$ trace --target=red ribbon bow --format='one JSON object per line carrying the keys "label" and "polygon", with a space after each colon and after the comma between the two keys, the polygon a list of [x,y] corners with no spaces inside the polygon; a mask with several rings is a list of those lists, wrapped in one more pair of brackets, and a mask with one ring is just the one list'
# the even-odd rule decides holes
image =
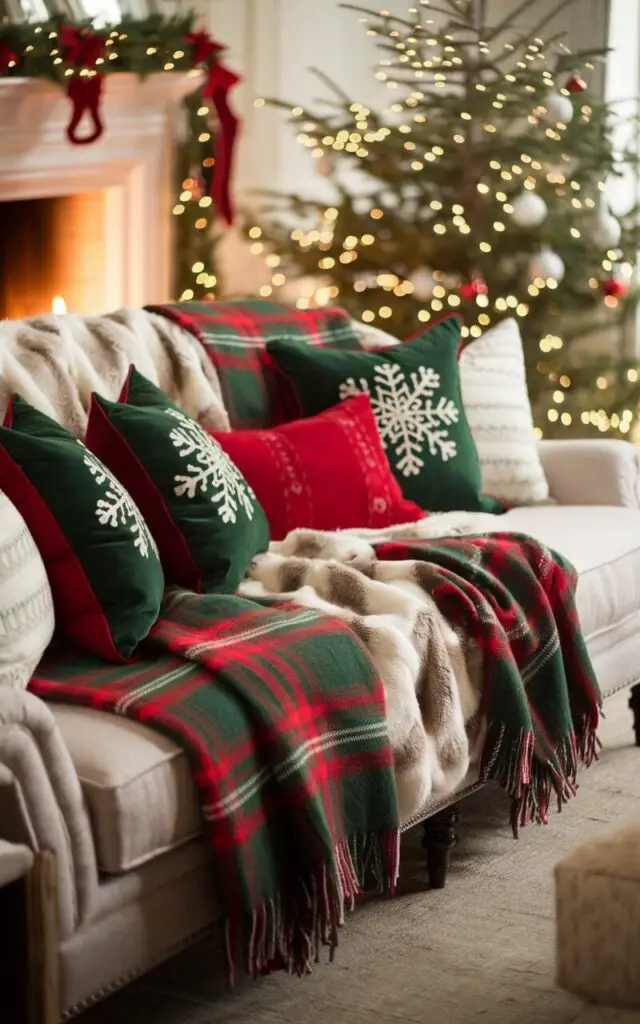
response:
{"label": "red ribbon bow", "polygon": [[74,27],[68,26],[61,29],[59,35],[60,46],[67,51],[65,56],[69,65],[92,69],[96,64],[98,59],[104,56],[106,41],[103,36],[87,31],[81,31]]}
{"label": "red ribbon bow", "polygon": [[13,52],[9,43],[5,40],[0,40],[0,74],[2,74],[8,70],[10,66],[17,64],[17,55]]}
{"label": "red ribbon bow", "polygon": [[199,64],[208,63],[213,56],[226,48],[214,40],[206,30],[189,33],[185,38],[186,42],[193,46],[192,64],[194,67]]}
{"label": "red ribbon bow", "polygon": [[240,76],[216,61],[210,65],[208,79],[202,91],[203,97],[212,99],[219,122],[219,128],[214,145],[214,170],[212,182],[212,197],[220,214],[229,225],[233,223],[234,215],[230,192],[230,185],[232,173],[236,139],[241,121],[231,109],[228,102],[228,92],[241,81]]}

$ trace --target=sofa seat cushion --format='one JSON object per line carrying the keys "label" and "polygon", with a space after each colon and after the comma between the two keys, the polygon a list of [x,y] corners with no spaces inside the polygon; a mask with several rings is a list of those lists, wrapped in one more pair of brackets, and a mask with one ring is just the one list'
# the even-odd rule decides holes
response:
{"label": "sofa seat cushion", "polygon": [[169,738],[145,725],[98,710],[52,703],[51,708],[77,770],[90,813],[98,863],[101,871],[114,874],[127,871],[188,841],[201,832],[201,814],[190,767],[182,749]]}
{"label": "sofa seat cushion", "polygon": [[581,627],[587,640],[608,630],[614,630],[628,617],[640,611],[640,510],[607,506],[538,506],[512,509],[503,516],[504,529],[527,533],[565,556],[574,566],[579,574],[576,600]]}

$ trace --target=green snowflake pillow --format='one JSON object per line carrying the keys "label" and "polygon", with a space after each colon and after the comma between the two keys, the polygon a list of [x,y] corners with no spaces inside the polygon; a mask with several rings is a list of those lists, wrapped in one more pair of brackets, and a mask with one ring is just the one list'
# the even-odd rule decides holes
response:
{"label": "green snowflake pillow", "polygon": [[237,588],[254,556],[268,548],[269,528],[263,509],[250,486],[220,446],[198,423],[172,403],[165,393],[131,367],[118,404],[93,394],[86,439],[87,446],[108,465],[129,490],[142,511],[158,546],[167,581],[198,591],[230,593]]}
{"label": "green snowflake pillow", "polygon": [[379,352],[348,352],[312,348],[298,342],[276,341],[269,344],[268,351],[289,380],[296,395],[302,416],[314,415],[345,399],[361,393],[368,393],[384,447],[393,471],[401,486],[404,496],[428,511],[466,510],[496,510],[496,503],[481,496],[481,475],[478,456],[462,404],[457,360],[460,342],[461,319],[453,315],[415,339]]}
{"label": "green snowflake pillow", "polygon": [[49,577],[54,601],[56,626],[81,647],[108,660],[122,661],[129,657],[156,621],[164,589],[164,578],[156,546],[139,509],[121,483],[97,457],[63,427],[36,410],[16,395],[9,402],[0,435],[0,486],[21,513],[39,549]]}

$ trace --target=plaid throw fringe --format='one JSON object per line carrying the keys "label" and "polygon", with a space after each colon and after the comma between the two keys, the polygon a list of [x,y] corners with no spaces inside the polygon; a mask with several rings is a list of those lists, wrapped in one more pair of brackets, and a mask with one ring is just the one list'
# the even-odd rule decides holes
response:
{"label": "plaid throw fringe", "polygon": [[546,823],[553,796],[559,809],[577,792],[577,773],[580,765],[589,766],[597,756],[601,696],[578,621],[574,597],[578,576],[567,560],[526,535],[506,533],[492,535],[380,544],[375,548],[379,560],[421,559],[436,568],[431,593],[442,614],[476,644],[484,659],[480,712],[487,724],[481,767],[482,778],[498,783],[512,797],[512,826],[515,833],[529,822]]}
{"label": "plaid throw fringe", "polygon": [[58,644],[51,647],[29,686],[38,696],[97,708],[147,723],[177,741],[189,756],[202,807],[206,837],[212,850],[219,897],[224,912],[229,976],[232,981],[239,956],[253,976],[280,966],[300,975],[310,971],[323,943],[334,951],[345,910],[365,888],[393,892],[398,872],[399,830],[392,755],[386,727],[383,688],[363,647],[345,623],[309,609],[263,605],[235,596],[169,592],[160,618],[138,656],[127,666],[109,664]]}
{"label": "plaid throw fringe", "polygon": [[266,352],[267,343],[274,340],[300,340],[317,347],[328,347],[346,350],[357,350],[362,347],[346,311],[332,307],[304,310],[278,302],[257,299],[249,301],[209,302],[188,302],[145,307],[150,311],[163,315],[195,335],[205,347],[218,373],[225,403],[232,429],[264,429],[286,421],[289,413],[295,410],[295,400],[292,395],[287,399],[286,381]]}

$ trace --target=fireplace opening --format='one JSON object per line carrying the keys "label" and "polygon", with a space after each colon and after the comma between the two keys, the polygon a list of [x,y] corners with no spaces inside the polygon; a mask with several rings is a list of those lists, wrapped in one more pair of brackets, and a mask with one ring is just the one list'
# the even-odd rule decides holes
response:
{"label": "fireplace opening", "polygon": [[52,311],[61,313],[65,306],[72,312],[91,314],[104,312],[107,274],[105,247],[105,194],[102,189],[74,195],[0,202],[0,318],[17,319]]}

